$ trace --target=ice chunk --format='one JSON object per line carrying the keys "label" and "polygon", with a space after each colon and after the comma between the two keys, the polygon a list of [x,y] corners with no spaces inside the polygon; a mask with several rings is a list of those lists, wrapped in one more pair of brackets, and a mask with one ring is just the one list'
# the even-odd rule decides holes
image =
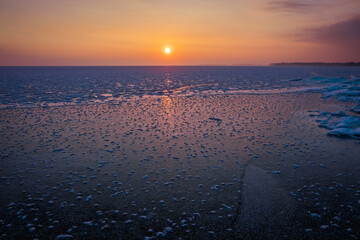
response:
{"label": "ice chunk", "polygon": [[356,106],[350,110],[354,111],[352,112],[360,113],[360,98],[356,99]]}
{"label": "ice chunk", "polygon": [[68,234],[60,234],[62,235],[58,235],[56,238],[56,240],[67,240],[73,238],[73,236]]}
{"label": "ice chunk", "polygon": [[332,135],[342,137],[349,137],[357,139],[360,139],[360,127],[359,127],[355,129],[345,128],[336,128],[328,132],[329,135]]}
{"label": "ice chunk", "polygon": [[328,133],[329,135],[341,137],[347,137],[351,138],[360,139],[360,118],[355,116],[349,116],[345,115],[345,112],[341,111],[337,112],[339,113],[335,113],[329,114],[332,116],[329,116],[327,120],[320,120],[319,123],[319,127],[330,129]]}

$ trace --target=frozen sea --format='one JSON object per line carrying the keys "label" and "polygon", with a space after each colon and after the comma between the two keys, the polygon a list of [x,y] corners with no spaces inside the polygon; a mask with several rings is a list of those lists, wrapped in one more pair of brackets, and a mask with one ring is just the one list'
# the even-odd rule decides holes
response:
{"label": "frozen sea", "polygon": [[360,67],[165,67],[0,67],[0,239],[359,239],[360,233]]}
{"label": "frozen sea", "polygon": [[[306,91],[310,86],[315,88],[347,80],[352,77],[360,76],[360,67],[233,67],[181,67],[176,67],[0,67],[0,103],[2,108],[15,107],[80,104],[97,103],[110,101],[115,103],[130,100],[155,96],[169,95],[173,96],[245,93],[262,93],[274,91],[286,92],[295,91]],[[359,83],[358,79],[355,84]]]}

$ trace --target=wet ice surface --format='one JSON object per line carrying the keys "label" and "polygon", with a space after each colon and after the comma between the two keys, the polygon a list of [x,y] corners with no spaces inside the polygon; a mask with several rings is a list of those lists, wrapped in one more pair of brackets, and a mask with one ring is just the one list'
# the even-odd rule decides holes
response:
{"label": "wet ice surface", "polygon": [[[320,93],[290,93],[266,95],[218,95],[181,97],[169,96],[127,102],[38,108],[1,109],[1,133],[0,191],[5,194],[0,194],[0,231],[4,239],[13,238],[66,239],[71,236],[76,239],[105,238],[144,239],[148,238],[189,239],[229,239],[233,238],[262,239],[271,236],[281,239],[334,239],[359,237],[360,195],[360,180],[359,141],[355,139],[331,138],[326,135],[327,130],[319,127],[308,111],[317,111],[339,105],[336,99],[323,99]],[[266,209],[253,209],[249,199],[256,199],[265,201],[280,192],[284,202],[268,203]],[[250,215],[254,223],[250,226],[243,224],[244,218]],[[271,213],[264,225],[261,218],[265,210]],[[281,220],[281,212],[287,212],[290,216]],[[262,190],[257,189],[257,183],[261,183]],[[272,228],[275,219],[277,228]]]}
{"label": "wet ice surface", "polygon": [[335,67],[107,67],[47,68],[0,68],[0,192],[0,239],[70,239],[108,238],[121,239],[235,239],[355,239],[359,237],[360,208],[359,87],[360,68]]}

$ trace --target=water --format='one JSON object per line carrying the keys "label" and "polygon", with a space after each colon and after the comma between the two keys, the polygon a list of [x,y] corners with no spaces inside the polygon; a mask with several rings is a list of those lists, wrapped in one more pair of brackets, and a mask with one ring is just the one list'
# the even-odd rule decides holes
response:
{"label": "water", "polygon": [[159,95],[183,95],[206,94],[233,93],[237,91],[256,91],[290,89],[313,86],[315,82],[300,81],[290,81],[288,80],[308,79],[317,76],[340,78],[348,78],[352,75],[360,75],[360,67],[303,67],[298,66],[294,67],[0,67],[0,99],[1,107],[13,107],[74,104],[87,104],[96,102],[113,101],[117,102]]}

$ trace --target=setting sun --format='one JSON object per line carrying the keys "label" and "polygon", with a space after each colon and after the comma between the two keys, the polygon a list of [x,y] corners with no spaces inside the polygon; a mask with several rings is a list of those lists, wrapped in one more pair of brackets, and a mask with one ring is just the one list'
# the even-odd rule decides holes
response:
{"label": "setting sun", "polygon": [[165,51],[166,55],[167,54],[171,53],[171,49],[168,47],[166,47],[164,51]]}

